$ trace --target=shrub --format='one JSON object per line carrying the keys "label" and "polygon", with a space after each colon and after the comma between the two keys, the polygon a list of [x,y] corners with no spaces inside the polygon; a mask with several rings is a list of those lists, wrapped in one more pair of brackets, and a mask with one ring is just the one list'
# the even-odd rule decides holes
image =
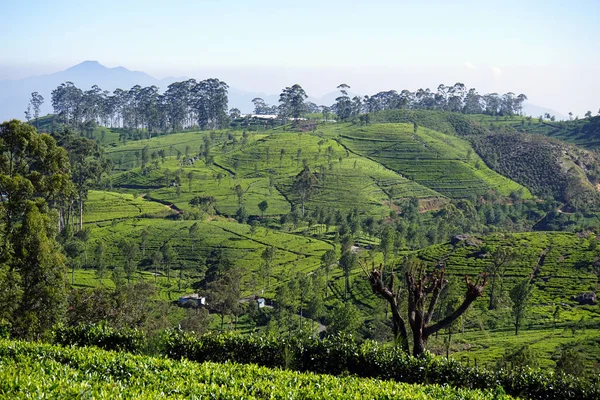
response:
{"label": "shrub", "polygon": [[130,329],[126,328],[117,330],[104,324],[96,324],[92,325],[80,324],[74,327],[60,326],[54,329],[53,336],[54,342],[61,345],[90,346],[95,346],[107,350],[114,350],[125,351],[135,353],[140,353],[145,344],[145,338],[144,334],[136,329]]}
{"label": "shrub", "polygon": [[[220,334],[210,333],[198,337],[181,331],[171,330],[163,333],[160,340],[163,353],[167,357],[178,360],[183,359],[199,362],[233,362],[243,364],[256,364],[261,366],[336,375],[351,375],[410,383],[447,385],[455,387],[492,390],[500,394],[507,393],[515,396],[538,399],[600,399],[600,380],[587,381],[573,376],[548,372],[526,367],[492,370],[465,366],[454,360],[447,360],[427,354],[417,358],[407,355],[395,347],[384,346],[370,341],[359,343],[350,335],[333,335],[322,340],[307,338],[264,337],[252,335],[245,336],[231,333]],[[138,331],[125,330],[117,332],[104,326],[87,326],[81,325],[75,328],[61,328],[56,331],[56,342],[65,345],[93,345],[107,349],[116,350],[138,351],[142,348],[143,338]]]}

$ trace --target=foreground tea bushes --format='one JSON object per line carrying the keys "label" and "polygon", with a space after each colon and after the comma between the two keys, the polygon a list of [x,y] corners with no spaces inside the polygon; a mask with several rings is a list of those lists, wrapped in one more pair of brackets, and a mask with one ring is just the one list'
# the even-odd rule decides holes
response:
{"label": "foreground tea bushes", "polygon": [[159,353],[176,360],[187,360],[202,363],[206,362],[252,364],[265,367],[334,375],[354,375],[360,377],[381,379],[412,384],[436,384],[458,388],[486,390],[499,390],[518,397],[541,399],[600,399],[600,383],[530,368],[502,369],[496,371],[467,367],[458,362],[428,355],[418,358],[408,356],[396,348],[380,345],[375,342],[358,343],[350,336],[334,336],[322,340],[306,338],[270,337],[233,334],[208,334],[197,336],[177,331],[167,331],[152,340],[142,340],[137,331],[118,331],[108,327],[88,326],[81,325],[75,328],[60,328],[55,333],[55,341],[63,345],[98,346],[108,349],[125,349],[129,351]]}
{"label": "foreground tea bushes", "polygon": [[600,381],[590,382],[567,375],[562,375],[531,368],[489,370],[467,367],[458,362],[428,355],[417,358],[406,355],[399,349],[368,341],[360,344],[348,336],[335,336],[322,340],[273,337],[268,338],[230,334],[209,334],[198,337],[176,331],[170,331],[164,336],[162,350],[171,358],[180,359],[184,358],[200,362],[221,362],[228,361],[257,364],[273,368],[282,368],[339,375],[346,374],[411,383],[449,385],[455,387],[492,390],[501,386],[503,392],[520,397],[539,399],[600,399]]}
{"label": "foreground tea bushes", "polygon": [[391,398],[414,399],[510,399],[501,390],[485,391],[449,388],[436,385],[416,385],[351,377],[339,377],[287,371],[250,365],[206,363],[200,364],[184,360],[178,361],[119,353],[90,348],[66,348],[57,346],[5,340],[0,340],[0,396],[10,398],[87,398],[104,399],[127,398],[183,398],[252,399],[256,398],[289,399],[387,399]]}

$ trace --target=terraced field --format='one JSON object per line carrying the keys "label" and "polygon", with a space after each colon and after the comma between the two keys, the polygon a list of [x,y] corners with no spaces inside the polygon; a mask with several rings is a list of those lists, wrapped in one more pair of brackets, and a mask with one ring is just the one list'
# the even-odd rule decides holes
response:
{"label": "terraced field", "polygon": [[462,139],[419,127],[415,135],[412,124],[380,124],[366,127],[351,126],[331,128],[331,133],[339,134],[339,142],[355,153],[373,160],[399,173],[404,176],[445,196],[456,198],[480,195],[490,190],[494,190],[505,196],[517,191],[522,191],[526,199],[532,197],[527,189],[489,169],[485,164],[473,151],[468,142]]}
{"label": "terraced field", "polygon": [[[470,197],[494,190],[505,196],[520,190],[525,198],[532,197],[527,189],[493,172],[473,151],[468,142],[456,137],[420,127],[415,135],[411,124],[377,124],[366,127],[346,124],[326,125],[321,132],[287,132],[280,128],[259,134],[242,135],[239,131],[173,134],[108,149],[107,156],[127,171],[111,176],[113,186],[175,205],[185,211],[190,210],[189,199],[199,195],[211,195],[217,199],[216,209],[220,214],[233,215],[242,203],[250,215],[262,215],[257,204],[266,199],[270,203],[265,215],[279,215],[287,213],[301,202],[292,187],[296,175],[307,165],[317,177],[318,182],[305,207],[309,210],[319,207],[349,211],[355,209],[378,217],[389,214],[391,201],[413,197],[422,199]],[[167,158],[153,161],[152,167],[144,171],[139,167],[141,151],[145,146],[151,154],[163,149]],[[207,164],[196,154],[210,136],[212,162]],[[235,191],[237,185],[243,194],[239,198]],[[174,183],[177,178],[181,184],[179,191]],[[139,168],[130,168],[137,163]],[[175,156],[179,150],[181,158]]]}
{"label": "terraced field", "polygon": [[307,204],[308,209],[320,206],[345,210],[356,208],[364,212],[379,215],[390,212],[381,206],[391,198],[395,199],[410,197],[426,198],[440,196],[431,190],[407,179],[394,172],[372,161],[349,152],[333,139],[303,132],[302,136],[296,133],[277,132],[267,137],[262,137],[246,147],[218,157],[216,162],[230,170],[235,170],[241,177],[271,176],[278,190],[295,204],[300,202],[291,188],[295,177],[306,164],[319,178],[318,187]]}
{"label": "terraced field", "polygon": [[168,208],[161,204],[128,194],[105,191],[90,191],[85,206],[85,211],[84,222],[87,223],[107,221],[144,216],[149,217],[165,217],[173,213]]}
{"label": "terraced field", "polygon": [[[234,266],[244,269],[244,294],[257,293],[264,288],[268,292],[275,289],[280,281],[286,281],[300,272],[308,273],[319,267],[321,254],[332,247],[329,243],[312,238],[281,232],[259,227],[252,233],[249,225],[240,224],[220,218],[209,221],[195,221],[169,220],[153,218],[137,218],[131,219],[89,224],[92,228],[87,247],[90,261],[97,243],[104,242],[106,255],[106,259],[110,261],[109,269],[124,264],[123,256],[118,246],[121,241],[129,240],[142,245],[142,231],[148,234],[145,248],[141,246],[135,261],[140,271],[136,279],[154,279],[153,273],[155,268],[152,264],[152,254],[168,241],[178,257],[171,267],[172,281],[177,282],[180,268],[184,271],[184,276],[192,278],[200,276],[203,272],[205,259],[213,249],[221,249]],[[276,251],[271,273],[271,288],[266,287],[266,277],[261,254],[266,246],[274,246]],[[92,271],[80,271],[76,276],[76,286],[97,286],[101,284]],[[192,224],[198,224],[198,233],[194,238],[189,234]],[[168,272],[162,268],[158,268],[159,277],[164,277]],[[109,275],[103,285],[114,286]],[[186,278],[184,286],[189,282]]]}
{"label": "terraced field", "polygon": [[[506,268],[503,284],[506,291],[518,282],[530,276],[534,277],[533,281],[535,288],[532,293],[531,324],[550,326],[553,322],[553,313],[557,305],[564,309],[562,316],[563,321],[577,320],[583,316],[597,318],[599,313],[596,306],[580,306],[572,297],[588,291],[596,291],[599,279],[592,265],[597,258],[597,253],[591,249],[589,236],[582,238],[575,234],[554,232],[536,232],[534,233],[520,233],[509,235],[497,235],[485,237],[479,246],[469,246],[462,243],[455,247],[450,244],[432,246],[418,252],[418,257],[431,265],[446,257],[447,272],[454,282],[459,282],[465,274],[475,276],[484,271],[491,261],[485,254],[490,254],[500,247],[516,250],[516,258]],[[477,305],[483,310],[487,306],[486,301],[480,301]]]}

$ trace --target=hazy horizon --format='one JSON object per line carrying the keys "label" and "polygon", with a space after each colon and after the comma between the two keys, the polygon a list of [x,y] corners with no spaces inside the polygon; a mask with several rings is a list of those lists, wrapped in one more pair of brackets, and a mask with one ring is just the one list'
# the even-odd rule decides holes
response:
{"label": "hazy horizon", "polygon": [[[451,4],[435,0],[422,5],[405,2],[374,1],[367,4],[350,1],[317,2],[312,0],[292,5],[269,1],[180,1],[169,5],[138,0],[129,2],[104,1],[81,4],[70,0],[51,3],[4,4],[0,6],[5,22],[0,28],[0,35],[10,39],[0,43],[0,80],[17,79],[60,71],[86,60],[95,60],[108,67],[122,66],[128,69],[145,72],[154,77],[218,77],[237,89],[274,95],[293,83],[300,83],[310,95],[317,97],[332,91],[342,82],[349,84],[355,93],[372,94],[382,90],[436,88],[438,84],[461,82],[483,93],[524,92],[533,104],[581,116],[590,109],[594,115],[600,106],[600,80],[597,76],[600,60],[596,40],[600,33],[594,17],[600,14],[600,3],[591,0],[579,1],[576,7],[556,1],[507,2],[489,5],[473,1],[462,1]],[[15,34],[25,26],[26,34]]]}

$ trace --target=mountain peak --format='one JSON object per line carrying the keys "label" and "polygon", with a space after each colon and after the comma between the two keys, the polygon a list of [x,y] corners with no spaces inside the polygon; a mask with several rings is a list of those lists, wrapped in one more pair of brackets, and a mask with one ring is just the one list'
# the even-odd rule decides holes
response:
{"label": "mountain peak", "polygon": [[99,61],[91,60],[87,60],[78,64],[67,69],[67,71],[88,70],[93,70],[106,69],[106,67],[98,62]]}

